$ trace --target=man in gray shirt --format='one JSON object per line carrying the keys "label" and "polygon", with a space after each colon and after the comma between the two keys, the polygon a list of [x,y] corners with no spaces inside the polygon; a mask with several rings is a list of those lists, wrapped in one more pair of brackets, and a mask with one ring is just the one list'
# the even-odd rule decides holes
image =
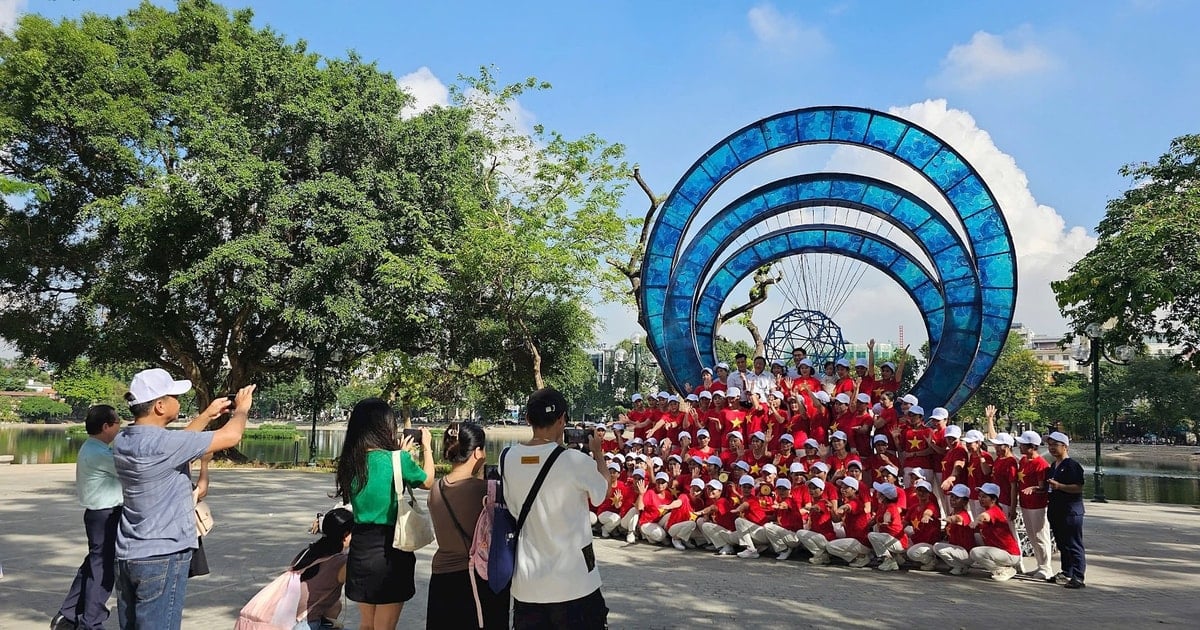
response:
{"label": "man in gray shirt", "polygon": [[106,603],[112,592],[115,581],[115,547],[118,523],[121,515],[122,490],[115,468],[110,445],[120,429],[120,419],[115,409],[107,405],[98,405],[90,408],[85,419],[85,427],[89,436],[79,450],[76,465],[76,489],[80,504],[85,508],[84,521],[88,553],[77,572],[62,606],[51,622],[52,630],[87,630],[102,629],[109,613]]}
{"label": "man in gray shirt", "polygon": [[219,430],[203,433],[204,427],[230,409],[229,398],[218,398],[182,431],[170,431],[165,428],[179,416],[179,396],[191,390],[190,380],[175,381],[164,369],[151,369],[136,374],[126,395],[135,422],[119,432],[112,445],[116,470],[122,485],[124,503],[116,544],[118,567],[118,614],[121,630],[168,630],[180,628],[190,558],[197,541],[189,464],[205,454],[233,447],[241,440],[252,401],[253,385],[242,388],[237,394],[229,422]]}

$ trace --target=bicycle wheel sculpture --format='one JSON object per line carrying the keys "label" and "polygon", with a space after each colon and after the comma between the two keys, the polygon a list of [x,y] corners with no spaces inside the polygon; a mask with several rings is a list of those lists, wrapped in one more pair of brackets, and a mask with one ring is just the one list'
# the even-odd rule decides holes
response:
{"label": "bicycle wheel sculpture", "polygon": [[845,354],[846,346],[840,327],[822,311],[794,308],[771,322],[764,339],[766,357],[770,360],[777,359],[786,361],[793,348],[801,347],[807,351],[807,356],[815,366],[820,366],[827,360],[835,360]]}
{"label": "bicycle wheel sculpture", "polygon": [[[845,259],[883,272],[903,288],[919,309],[930,341],[929,365],[912,390],[928,407],[939,405],[955,411],[969,398],[996,362],[1012,320],[1017,286],[1015,255],[1011,234],[997,201],[979,174],[950,146],[925,129],[893,115],[867,109],[844,107],[816,107],[781,113],[746,126],[715,145],[684,174],[657,213],[646,247],[639,293],[640,317],[663,374],[678,390],[685,382],[696,382],[702,366],[715,363],[716,322],[725,301],[736,285],[759,267],[798,256]],[[882,153],[923,176],[938,192],[952,211],[946,218],[917,195],[883,180],[843,173],[810,173],[779,179],[749,192],[721,208],[699,228],[691,232],[692,222],[714,191],[741,169],[772,153],[815,143],[853,145]],[[813,271],[809,264],[793,265],[793,273],[805,281]],[[901,241],[916,244],[918,257],[906,252]],[[851,288],[863,271],[849,270]],[[741,245],[747,233],[758,237]]]}

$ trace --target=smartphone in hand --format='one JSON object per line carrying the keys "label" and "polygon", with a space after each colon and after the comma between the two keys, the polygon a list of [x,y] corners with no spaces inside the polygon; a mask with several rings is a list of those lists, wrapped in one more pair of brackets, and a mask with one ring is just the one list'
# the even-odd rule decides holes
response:
{"label": "smartphone in hand", "polygon": [[411,438],[413,442],[419,445],[421,442],[421,430],[413,428],[404,428],[403,431],[403,436]]}

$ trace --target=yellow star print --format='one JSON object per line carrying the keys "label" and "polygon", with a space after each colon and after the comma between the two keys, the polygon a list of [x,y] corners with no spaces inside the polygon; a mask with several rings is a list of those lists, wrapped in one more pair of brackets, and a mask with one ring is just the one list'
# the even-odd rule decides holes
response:
{"label": "yellow star print", "polygon": [[689,520],[695,521],[698,517],[696,513],[692,513],[689,518]]}
{"label": "yellow star print", "polygon": [[739,418],[734,418],[736,419],[732,420],[731,425],[735,428],[737,428],[741,426],[743,421]]}
{"label": "yellow star print", "polygon": [[1022,483],[1024,482],[1025,475],[1024,471],[1019,471],[1017,477],[1019,482]]}
{"label": "yellow star print", "polygon": [[911,450],[915,450],[920,448],[921,443],[918,438],[914,437],[909,440],[908,442]]}
{"label": "yellow star print", "polygon": [[968,465],[968,476],[972,476],[974,475],[975,467],[974,465],[970,465],[969,467]]}
{"label": "yellow star print", "polygon": [[829,429],[830,433],[836,432],[838,429],[838,424],[839,423],[835,422],[831,424]]}
{"label": "yellow star print", "polygon": [[750,472],[753,474],[757,474],[759,471],[759,467],[757,464],[753,464],[750,468]]}

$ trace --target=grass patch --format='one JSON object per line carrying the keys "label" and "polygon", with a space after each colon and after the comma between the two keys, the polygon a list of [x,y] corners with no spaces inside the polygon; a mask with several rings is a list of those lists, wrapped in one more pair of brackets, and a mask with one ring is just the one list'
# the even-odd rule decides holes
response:
{"label": "grass patch", "polygon": [[257,427],[244,429],[243,439],[270,440],[294,440],[299,436],[299,432],[294,425],[286,424],[264,424]]}
{"label": "grass patch", "polygon": [[82,424],[70,425],[66,430],[66,434],[74,436],[79,435],[87,435],[86,425]]}

